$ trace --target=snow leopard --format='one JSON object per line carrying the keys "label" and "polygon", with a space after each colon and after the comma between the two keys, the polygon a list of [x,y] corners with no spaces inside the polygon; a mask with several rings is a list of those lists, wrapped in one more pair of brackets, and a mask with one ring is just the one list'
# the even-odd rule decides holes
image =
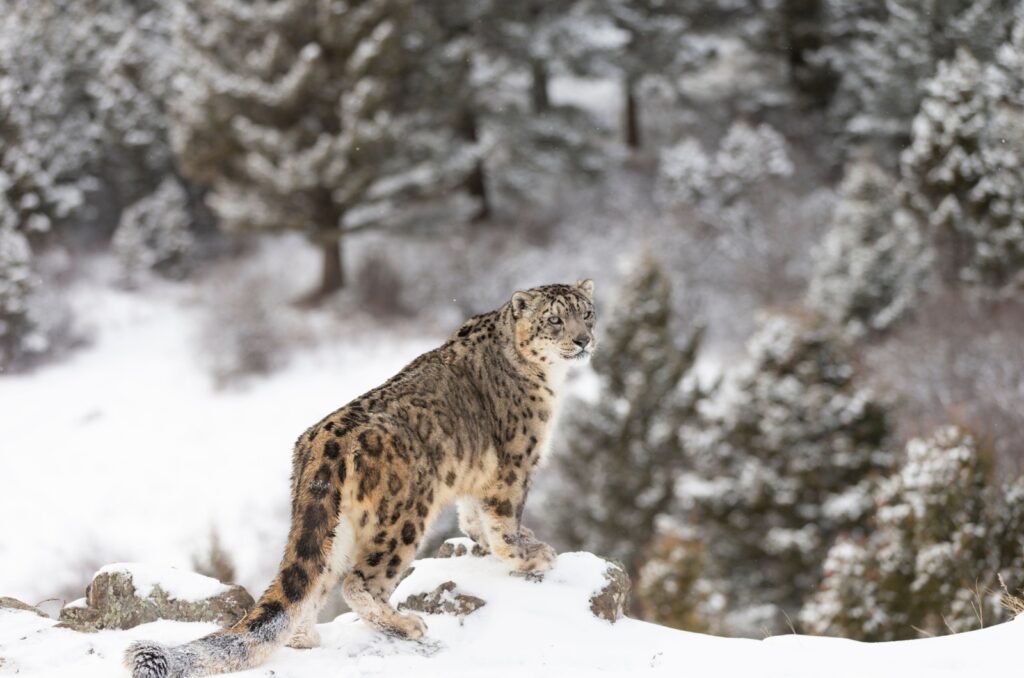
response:
{"label": "snow leopard", "polygon": [[128,646],[123,661],[134,678],[184,678],[242,670],[256,666],[282,644],[301,649],[319,645],[315,619],[328,594],[339,584],[346,603],[370,626],[399,638],[418,639],[428,630],[421,616],[396,610],[388,600],[414,556],[428,526],[444,506],[456,503],[460,529],[484,550],[502,559],[512,570],[526,573],[551,569],[557,553],[521,523],[532,474],[550,447],[553,428],[569,367],[587,362],[595,348],[594,283],[588,279],[571,284],[552,284],[515,292],[501,308],[470,318],[441,346],[418,357],[392,378],[330,414],[301,434],[292,451],[291,522],[280,570],[253,609],[235,625],[175,648],[144,640]]}

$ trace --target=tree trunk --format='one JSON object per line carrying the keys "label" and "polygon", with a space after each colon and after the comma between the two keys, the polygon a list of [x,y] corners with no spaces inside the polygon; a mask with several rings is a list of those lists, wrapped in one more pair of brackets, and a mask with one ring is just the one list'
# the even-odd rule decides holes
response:
{"label": "tree trunk", "polygon": [[332,238],[324,240],[321,244],[323,259],[321,281],[319,288],[314,295],[319,300],[331,295],[345,286],[345,275],[342,254],[342,240],[340,236],[336,239]]}
{"label": "tree trunk", "polygon": [[321,198],[319,208],[312,217],[316,222],[316,230],[312,236],[313,242],[320,248],[322,260],[320,284],[299,300],[299,305],[314,306],[322,302],[334,293],[344,288],[346,281],[343,258],[343,236],[339,229],[341,222],[341,215],[328,194]]}
{"label": "tree trunk", "polygon": [[636,84],[632,76],[627,76],[624,82],[624,128],[625,142],[628,148],[635,150],[641,148],[641,134],[639,122],[639,117],[638,104],[636,96]]}
{"label": "tree trunk", "polygon": [[544,63],[539,60],[531,60],[531,67],[532,82],[531,87],[531,99],[532,109],[534,113],[541,113],[550,109],[550,102],[548,94],[548,74]]}
{"label": "tree trunk", "polygon": [[[471,219],[475,222],[483,221],[491,217],[491,207],[487,187],[486,176],[482,158],[478,158],[463,184],[468,193],[478,201],[478,209]],[[479,134],[477,117],[476,113],[467,106],[461,113],[458,129],[461,137],[468,142],[475,143],[479,141]]]}

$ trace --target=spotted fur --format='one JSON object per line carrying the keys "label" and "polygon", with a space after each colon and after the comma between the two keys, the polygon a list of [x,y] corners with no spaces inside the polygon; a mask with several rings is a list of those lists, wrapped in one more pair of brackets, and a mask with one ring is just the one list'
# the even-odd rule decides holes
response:
{"label": "spotted fur", "polygon": [[279,573],[251,612],[232,627],[176,648],[143,641],[134,644],[126,651],[125,662],[135,678],[182,678],[241,670],[255,666],[281,644],[308,648],[317,645],[315,615],[330,591],[339,583],[347,603],[365,622],[389,634],[415,640],[427,630],[419,616],[394,610],[388,600],[432,520],[446,504],[458,503],[460,528],[472,539],[522,572],[550,569],[556,553],[520,523],[532,473],[547,449],[566,371],[571,363],[588,358],[594,347],[593,283],[587,280],[570,285],[550,285],[517,292],[498,310],[471,318],[442,346],[417,358],[394,377],[321,420],[297,439],[293,454],[291,526]]}

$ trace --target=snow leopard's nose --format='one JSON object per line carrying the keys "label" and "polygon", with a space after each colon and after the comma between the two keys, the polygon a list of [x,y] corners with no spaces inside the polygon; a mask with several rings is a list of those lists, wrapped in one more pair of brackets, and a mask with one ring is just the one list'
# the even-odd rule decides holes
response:
{"label": "snow leopard's nose", "polygon": [[582,334],[577,336],[573,339],[573,343],[578,346],[581,350],[585,349],[591,340],[589,336],[585,334]]}

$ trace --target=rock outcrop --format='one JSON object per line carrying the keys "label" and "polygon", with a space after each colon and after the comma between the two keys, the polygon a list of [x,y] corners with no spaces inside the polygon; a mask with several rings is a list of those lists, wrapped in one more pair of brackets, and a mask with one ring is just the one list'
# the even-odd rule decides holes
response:
{"label": "rock outcrop", "polygon": [[606,560],[607,566],[604,575],[607,584],[590,598],[590,610],[596,616],[614,623],[617,620],[623,616],[628,603],[631,585],[630,580],[623,566],[618,562]]}
{"label": "rock outcrop", "polygon": [[399,610],[410,610],[430,614],[446,614],[458,616],[464,616],[472,613],[486,604],[484,600],[475,596],[455,592],[456,584],[452,581],[446,581],[432,591],[408,596],[404,602],[399,603]]}
{"label": "rock outcrop", "polygon": [[171,569],[156,570],[138,564],[126,564],[106,567],[97,573],[87,589],[85,598],[65,606],[61,611],[59,626],[89,632],[105,629],[125,629],[160,619],[193,622],[212,622],[224,626],[232,625],[248,612],[255,604],[251,595],[241,586],[224,584],[199,574]]}

